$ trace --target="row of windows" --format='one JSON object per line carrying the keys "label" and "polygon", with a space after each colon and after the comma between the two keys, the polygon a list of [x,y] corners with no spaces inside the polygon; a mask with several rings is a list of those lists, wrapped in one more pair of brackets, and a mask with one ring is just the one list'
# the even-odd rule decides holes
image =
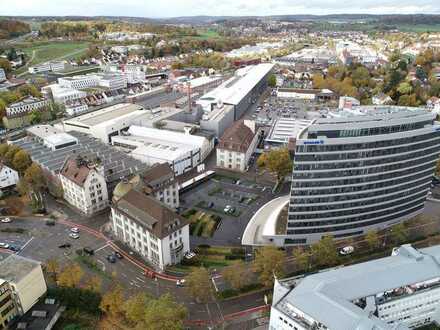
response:
{"label": "row of windows", "polygon": [[349,160],[377,157],[387,156],[387,159],[393,155],[402,154],[402,153],[418,151],[418,150],[438,145],[439,141],[436,139],[429,142],[424,142],[419,144],[385,149],[381,149],[358,151],[343,153],[338,152],[336,153],[321,154],[311,153],[296,153],[294,158],[295,162],[306,162],[308,161],[315,162]]}
{"label": "row of windows", "polygon": [[[337,171],[315,172],[310,171],[305,173],[293,172],[293,180],[303,179],[332,178],[336,178],[354,176],[368,175],[378,173],[384,173],[401,169],[413,167],[422,164],[429,162],[434,162],[439,158],[437,153],[434,155],[428,156],[423,158],[410,161],[376,167],[370,168],[364,168],[345,170]],[[440,146],[438,147],[439,151],[440,151]]]}
{"label": "row of windows", "polygon": [[299,181],[294,179],[293,177],[292,188],[301,188],[320,187],[324,187],[352,185],[362,184],[371,182],[382,181],[390,179],[395,179],[430,169],[432,170],[435,162],[430,162],[417,167],[394,172],[364,177],[357,177],[349,178],[345,179],[344,177],[330,178],[324,181],[323,180],[317,181],[305,180]]}
{"label": "row of windows", "polygon": [[[380,213],[374,211],[385,210],[380,212],[381,213],[389,213],[393,211],[387,209],[396,206],[404,207],[404,204],[409,203],[415,200],[419,202],[425,200],[426,196],[426,192],[422,192],[415,196],[412,196],[408,198],[380,205],[376,205],[359,209],[347,209],[338,211],[323,213],[292,214],[289,214],[289,221],[296,221],[290,227],[317,226],[322,225],[328,221],[300,222],[296,220],[322,219],[338,217],[345,216],[358,215],[366,213],[369,213],[365,215],[367,217],[376,217]],[[350,218],[340,219],[335,220],[327,224],[332,224],[343,223],[352,221],[351,216]],[[370,213],[368,212],[376,212],[374,213]]]}
{"label": "row of windows", "polygon": [[295,163],[294,170],[295,171],[326,170],[331,170],[351,168],[367,167],[371,166],[384,165],[391,163],[405,163],[411,160],[428,155],[439,152],[440,148],[437,143],[437,145],[428,149],[421,150],[413,153],[401,155],[379,159],[363,160],[346,162],[330,163],[315,163],[309,164],[299,163]]}
{"label": "row of windows", "polygon": [[[387,200],[395,200],[400,198],[418,193],[426,194],[427,192],[428,186],[426,185],[413,190],[408,190],[384,197],[380,196],[380,197],[368,200],[364,200],[353,202],[334,204],[329,203],[318,205],[309,204],[306,206],[296,206],[294,203],[290,204],[289,213],[298,212],[309,212],[324,211],[340,209],[352,208],[367,205],[375,204],[383,202]],[[376,193],[373,195],[378,196]]]}
{"label": "row of windows", "polygon": [[423,128],[427,125],[432,125],[434,121],[430,120],[426,121],[408,123],[390,126],[381,127],[361,128],[357,129],[337,130],[321,131],[313,132],[309,132],[308,137],[313,139],[321,136],[325,136],[328,138],[339,138],[350,137],[369,136],[376,135],[389,134],[407,131],[419,129]]}
{"label": "row of windows", "polygon": [[[418,191],[418,189],[426,189],[430,187],[431,182],[430,178],[426,178],[413,182],[409,182],[406,184],[397,187],[393,186],[390,188],[385,189],[366,193],[353,194],[333,195],[324,197],[304,198],[296,198],[293,196],[290,200],[291,204],[303,204],[324,203],[328,203],[344,201],[348,201],[368,198],[372,197],[385,195],[408,189],[417,188],[414,192]],[[420,187],[417,186],[423,185]]]}
{"label": "row of windows", "polygon": [[[289,235],[300,235],[318,233],[325,233],[337,231],[348,230],[356,228],[369,226],[378,224],[383,223],[401,218],[416,212],[422,210],[424,206],[423,204],[418,206],[411,209],[406,210],[397,214],[392,215],[382,218],[366,222],[361,222],[359,223],[353,222],[347,225],[330,227],[325,227],[301,229],[289,230],[288,228],[287,233]],[[390,212],[386,212],[387,215]]]}
{"label": "row of windows", "polygon": [[416,136],[400,138],[400,139],[387,140],[371,142],[357,143],[344,144],[336,145],[297,145],[296,152],[321,152],[342,151],[368,149],[383,148],[393,146],[406,144],[413,143],[420,141],[425,141],[430,139],[440,137],[440,132],[432,132]]}
{"label": "row of windows", "polygon": [[[328,189],[299,190],[293,190],[292,195],[308,196],[313,195],[326,195],[341,194],[362,191],[379,188],[390,187],[403,183],[407,182],[409,180],[420,179],[418,178],[429,177],[425,180],[431,180],[432,172],[432,164],[428,165],[428,169],[416,175],[411,175],[409,179],[408,176],[398,179],[391,175],[387,176],[392,180],[383,181],[374,183],[355,186],[339,187],[335,187]],[[334,186],[341,185],[347,185],[355,182],[351,182],[351,180],[344,180],[349,182],[335,182]],[[418,171],[414,170],[408,174],[416,173]],[[295,182],[292,182],[292,188],[294,189]]]}

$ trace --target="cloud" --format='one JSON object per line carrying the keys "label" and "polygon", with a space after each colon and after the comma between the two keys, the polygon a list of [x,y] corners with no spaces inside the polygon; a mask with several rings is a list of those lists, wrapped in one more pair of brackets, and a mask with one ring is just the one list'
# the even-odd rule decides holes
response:
{"label": "cloud", "polygon": [[22,0],[18,1],[0,0],[2,2],[8,2],[8,6],[2,5],[2,15],[18,15],[22,16],[45,15],[69,15],[96,16],[100,15],[115,16],[162,17],[188,16],[195,15],[211,15],[215,16],[226,15],[236,16],[247,15],[274,15],[297,14],[316,14],[320,15],[342,13],[397,14],[412,14],[416,13],[433,14],[440,14],[440,0],[338,0],[219,0],[163,0],[159,1],[147,0],[58,0],[55,5],[53,0]]}

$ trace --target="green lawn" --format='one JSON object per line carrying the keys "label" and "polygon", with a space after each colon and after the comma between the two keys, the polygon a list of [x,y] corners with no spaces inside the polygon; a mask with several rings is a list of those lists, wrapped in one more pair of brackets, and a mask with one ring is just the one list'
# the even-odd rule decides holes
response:
{"label": "green lawn", "polygon": [[415,25],[409,25],[411,24],[406,25],[402,24],[397,26],[398,30],[404,32],[414,32],[418,33],[431,32],[440,32],[440,25],[419,24]]}
{"label": "green lawn", "polygon": [[210,29],[206,30],[199,30],[198,33],[199,35],[196,37],[199,39],[216,39],[221,37],[217,31]]}
{"label": "green lawn", "polygon": [[30,60],[35,50],[35,56],[29,65],[35,65],[44,62],[57,59],[61,59],[76,58],[84,54],[90,44],[86,42],[51,42],[53,43],[48,43],[33,45],[29,47],[23,48],[23,50]]}

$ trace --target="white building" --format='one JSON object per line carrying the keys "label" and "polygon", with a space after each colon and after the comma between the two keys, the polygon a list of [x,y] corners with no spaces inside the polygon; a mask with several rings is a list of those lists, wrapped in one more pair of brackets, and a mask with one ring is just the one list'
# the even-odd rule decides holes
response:
{"label": "white building", "polygon": [[58,78],[58,83],[61,87],[66,88],[79,90],[77,89],[83,89],[95,87],[99,85],[99,78],[97,75],[93,74],[88,74],[90,75],[79,75],[70,77],[66,77]]}
{"label": "white building", "polygon": [[18,172],[1,163],[0,164],[0,190],[3,191],[3,189],[13,186],[14,186],[18,183],[19,179],[19,177]]}
{"label": "white building", "polygon": [[271,330],[302,330],[317,329],[346,330],[350,329],[375,330],[407,330],[430,324],[440,324],[440,266],[438,262],[440,255],[440,245],[417,250],[408,244],[394,250],[392,256],[358,264],[329,270],[307,276],[275,281],[269,328]]}
{"label": "white building", "polygon": [[227,129],[221,138],[217,147],[217,167],[243,172],[247,170],[249,160],[255,149],[258,143],[259,137],[257,133],[254,121],[246,120],[241,120],[234,123],[234,125]]}
{"label": "white building", "polygon": [[200,122],[200,128],[214,133],[217,138],[220,138],[224,133],[227,128],[231,126],[234,122],[234,107],[231,105],[225,105],[220,102],[215,106],[211,112],[204,112],[204,113]]}
{"label": "white building", "polygon": [[76,116],[86,112],[89,110],[88,106],[86,103],[76,102],[71,102],[65,106],[65,110],[68,115],[71,116]]}
{"label": "white building", "polygon": [[71,158],[67,159],[62,168],[59,175],[63,190],[63,197],[68,203],[87,215],[92,215],[108,207],[109,201],[106,181],[103,168],[100,164],[88,160],[80,156],[76,158]]}
{"label": "white building", "polygon": [[124,135],[116,136],[112,136],[112,145],[131,150],[130,154],[133,158],[138,159],[150,165],[157,163],[169,163],[176,175],[180,175],[196,167],[203,162],[212,149],[210,141],[204,137],[183,133],[154,128],[136,126],[132,125]]}
{"label": "white building", "polygon": [[42,88],[42,92],[45,92],[51,95],[54,101],[54,102],[62,104],[68,104],[67,103],[83,99],[87,96],[87,93],[73,88],[68,87],[64,87],[59,84],[51,84],[53,85],[46,86]]}
{"label": "white building", "polygon": [[19,256],[16,254],[12,254],[0,261],[0,282],[3,280],[9,283],[12,290],[13,298],[19,313],[21,315],[25,314],[31,307],[37,303],[40,298],[46,293],[47,289],[46,284],[40,263],[36,261]]}
{"label": "white building", "polygon": [[164,270],[166,266],[176,264],[180,262],[186,253],[190,252],[189,233],[189,225],[188,220],[175,213],[169,208],[154,198],[136,190],[132,189],[118,200],[112,207],[111,213],[112,223],[112,229],[115,236],[125,243],[159,269]]}
{"label": "white building", "polygon": [[353,97],[347,96],[341,96],[339,99],[339,104],[338,109],[350,109],[357,106],[360,106],[360,101],[357,99]]}
{"label": "white building", "polygon": [[98,77],[98,86],[107,88],[111,90],[117,90],[127,88],[127,78],[124,74],[114,73],[99,73],[95,75]]}
{"label": "white building", "polygon": [[77,131],[89,134],[99,139],[105,143],[111,143],[111,136],[119,135],[122,131],[126,130],[132,125],[137,125],[149,127],[153,127],[156,123],[182,112],[182,110],[173,108],[158,108],[151,110],[145,110],[141,105],[127,103],[123,103],[107,107],[90,113],[84,114],[74,118],[63,121],[63,127],[65,131]]}
{"label": "white building", "polygon": [[19,101],[11,104],[6,107],[6,113],[7,117],[14,117],[21,116],[25,115],[34,110],[40,110],[44,109],[49,105],[49,101],[45,99],[29,96]]}
{"label": "white building", "polygon": [[61,149],[78,144],[78,139],[69,134],[63,132],[49,125],[35,125],[25,130],[28,134],[38,141],[41,141],[43,145],[53,151]]}
{"label": "white building", "polygon": [[331,90],[325,89],[303,89],[285,88],[281,88],[277,90],[277,97],[284,98],[289,98],[297,100],[319,101],[323,101],[332,99],[335,95]]}
{"label": "white building", "polygon": [[39,65],[29,67],[28,70],[29,73],[34,74],[43,73],[52,71],[55,72],[64,70],[66,62],[64,61],[51,61],[53,62],[49,62],[38,64]]}

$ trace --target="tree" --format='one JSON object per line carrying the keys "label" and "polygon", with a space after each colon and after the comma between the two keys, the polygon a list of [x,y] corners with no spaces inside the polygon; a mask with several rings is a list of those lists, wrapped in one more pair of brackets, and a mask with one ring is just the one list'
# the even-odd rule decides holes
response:
{"label": "tree", "polygon": [[240,260],[235,263],[229,267],[225,268],[223,272],[223,277],[230,285],[233,289],[237,290],[241,289],[249,283],[250,274],[249,273],[249,269],[244,262]]}
{"label": "tree", "polygon": [[258,158],[257,162],[257,166],[265,168],[269,171],[276,174],[278,182],[281,182],[285,176],[292,172],[292,168],[293,164],[291,159],[287,148],[282,148],[278,149],[274,149],[268,152],[264,153]]}
{"label": "tree", "polygon": [[7,165],[13,167],[12,164],[13,158],[14,160],[15,155],[20,149],[18,146],[14,145],[10,145],[7,151],[4,156],[4,159]]}
{"label": "tree", "polygon": [[77,287],[81,280],[84,274],[84,272],[80,266],[80,265],[76,263],[72,263],[64,268],[61,272],[58,277],[58,284],[63,287]]}
{"label": "tree", "polygon": [[380,244],[380,242],[378,234],[376,230],[369,230],[365,236],[365,239],[368,245],[371,250],[374,250],[378,248]]}
{"label": "tree", "polygon": [[276,76],[274,74],[270,74],[272,75],[269,75],[267,80],[268,84],[268,86],[273,88],[276,87],[277,79],[276,81]]}
{"label": "tree", "polygon": [[334,241],[331,236],[324,236],[321,240],[315,243],[311,247],[313,257],[316,261],[319,266],[332,266],[336,264],[338,260],[338,254],[336,246]]}
{"label": "tree", "polygon": [[88,278],[85,284],[85,288],[91,291],[98,292],[98,294],[101,290],[102,281],[100,277],[95,275]]}
{"label": "tree", "polygon": [[400,83],[397,89],[397,91],[401,94],[411,94],[412,92],[412,87],[410,83],[406,82],[401,82],[403,83]]}
{"label": "tree", "polygon": [[174,300],[170,294],[166,294],[157,299],[150,300],[145,310],[144,327],[138,329],[161,330],[179,330],[184,328],[184,321],[188,315],[187,310],[183,305],[176,302]]}
{"label": "tree", "polygon": [[19,150],[14,156],[13,160],[12,161],[12,167],[16,170],[22,175],[27,168],[32,164],[32,161],[28,153],[24,150]]}
{"label": "tree", "polygon": [[60,269],[58,261],[56,259],[52,258],[53,259],[49,259],[46,263],[46,269],[47,271],[51,276],[54,282],[58,281],[57,280],[57,277]]}
{"label": "tree", "polygon": [[9,60],[2,58],[0,58],[0,68],[2,68],[5,72],[7,74],[11,72],[12,68],[10,63]]}
{"label": "tree", "polygon": [[16,187],[20,195],[21,196],[25,196],[29,194],[31,190],[31,187],[29,183],[23,178],[21,178],[17,184],[17,186]]}
{"label": "tree", "polygon": [[310,265],[310,255],[308,252],[301,248],[295,248],[293,251],[293,256],[295,260],[295,263],[300,270],[302,270],[307,271]]}
{"label": "tree", "polygon": [[404,224],[403,223],[399,223],[391,228],[391,238],[395,245],[396,244],[400,244],[408,239],[408,231]]}
{"label": "tree", "polygon": [[283,266],[285,259],[285,253],[277,248],[273,246],[266,246],[257,250],[254,263],[255,271],[259,273],[259,278],[262,284],[267,287],[272,287],[274,280],[274,276],[280,277],[284,274],[283,270]]}
{"label": "tree", "polygon": [[204,303],[208,302],[211,298],[211,285],[210,276],[208,271],[205,267],[200,267],[191,272],[189,276],[186,279],[187,288],[188,292],[196,301]]}
{"label": "tree", "polygon": [[134,324],[138,324],[144,322],[145,314],[145,310],[149,300],[153,298],[144,293],[140,293],[131,297],[125,302],[123,307],[125,314],[126,318]]}
{"label": "tree", "polygon": [[9,149],[9,145],[7,143],[3,143],[1,144],[0,145],[0,158],[4,158]]}
{"label": "tree", "polygon": [[30,123],[33,125],[41,123],[42,120],[42,116],[41,111],[37,110],[33,110],[29,113],[30,119]]}
{"label": "tree", "polygon": [[102,298],[100,305],[100,309],[104,312],[110,317],[115,319],[119,319],[123,315],[124,309],[124,299],[122,287],[117,285],[110,290],[105,293]]}
{"label": "tree", "polygon": [[46,181],[44,177],[43,173],[40,167],[36,163],[32,163],[30,167],[26,169],[26,170],[24,174],[24,179],[31,187],[34,191],[41,191],[45,186],[46,188]]}

